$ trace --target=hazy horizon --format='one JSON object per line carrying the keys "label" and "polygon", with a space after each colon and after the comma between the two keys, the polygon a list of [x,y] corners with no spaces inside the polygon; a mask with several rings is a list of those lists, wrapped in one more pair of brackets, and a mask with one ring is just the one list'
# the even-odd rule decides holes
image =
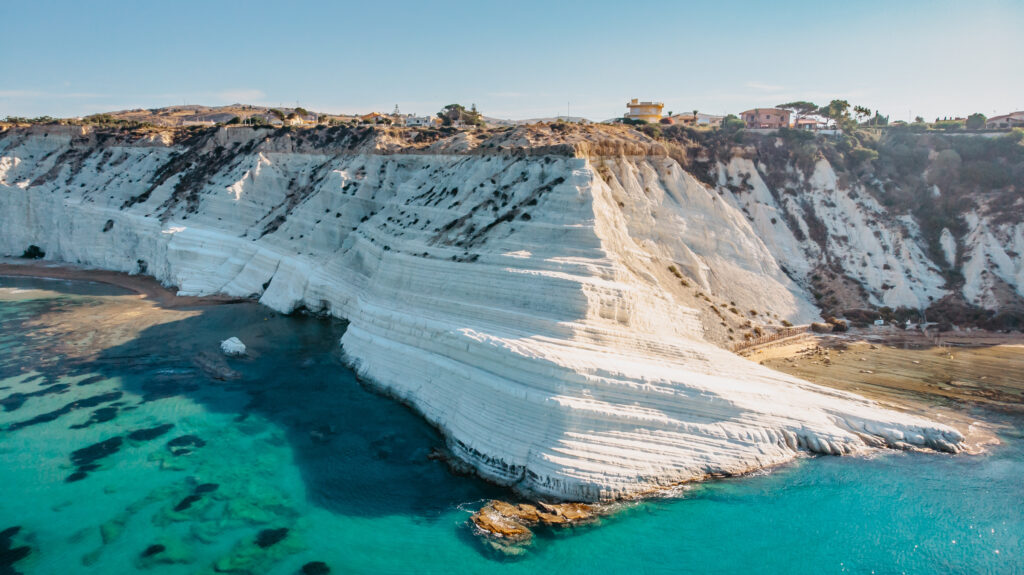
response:
{"label": "hazy horizon", "polygon": [[186,104],[216,106],[235,103],[306,108],[329,113],[389,112],[397,103],[405,113],[432,114],[448,103],[475,104],[486,116],[519,120],[568,114],[600,120],[621,116],[630,97],[666,102],[666,110],[724,114],[801,99],[823,104],[837,97],[899,119],[1002,114],[1024,108],[1024,34],[1024,4],[1007,0],[986,0],[974,3],[908,1],[895,6],[872,0],[838,6],[790,0],[766,6],[744,2],[697,2],[683,8],[669,2],[640,2],[627,5],[603,1],[572,7],[526,2],[511,9],[459,2],[336,5],[309,1],[287,9],[267,2],[248,3],[243,10],[227,4],[182,3],[164,7],[115,1],[99,7],[59,1],[7,5],[2,12],[13,25],[0,39],[0,116],[78,116],[109,111]]}

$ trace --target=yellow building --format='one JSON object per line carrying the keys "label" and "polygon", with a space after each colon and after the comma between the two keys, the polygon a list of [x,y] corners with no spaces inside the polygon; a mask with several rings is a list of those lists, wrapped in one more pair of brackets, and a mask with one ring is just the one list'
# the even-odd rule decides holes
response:
{"label": "yellow building", "polygon": [[627,104],[628,110],[624,118],[635,120],[642,120],[651,123],[658,123],[661,119],[664,106],[664,102],[641,102],[634,98]]}

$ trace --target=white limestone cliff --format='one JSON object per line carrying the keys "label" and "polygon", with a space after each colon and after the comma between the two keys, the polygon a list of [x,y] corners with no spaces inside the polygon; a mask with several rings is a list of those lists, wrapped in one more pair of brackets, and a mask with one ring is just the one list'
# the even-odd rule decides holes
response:
{"label": "white limestone cliff", "polygon": [[[406,149],[356,133],[320,132],[312,143],[292,134],[235,128],[174,145],[159,138],[102,138],[94,133],[52,128],[8,132],[0,141],[0,254],[19,255],[31,244],[41,247],[49,259],[155,276],[184,294],[252,296],[286,313],[301,306],[349,320],[341,345],[359,374],[415,408],[444,433],[451,450],[485,477],[540,495],[582,500],[625,497],[715,474],[734,474],[785,462],[801,451],[841,455],[887,446],[959,451],[963,437],[948,426],[886,409],[858,396],[821,387],[746,361],[710,343],[726,341],[729,322],[714,317],[729,307],[800,323],[818,316],[805,290],[786,273],[813,268],[795,235],[771,223],[768,199],[749,218],[740,201],[700,183],[667,156],[579,154],[517,143],[515,131],[487,145],[462,135],[431,146]],[[849,256],[872,249],[872,267],[891,261],[924,277],[898,285],[885,302],[922,297],[940,290],[915,245],[857,230],[877,207],[854,201],[844,208],[849,217],[828,225],[849,227]],[[826,165],[813,175],[816,194],[842,203]]]}

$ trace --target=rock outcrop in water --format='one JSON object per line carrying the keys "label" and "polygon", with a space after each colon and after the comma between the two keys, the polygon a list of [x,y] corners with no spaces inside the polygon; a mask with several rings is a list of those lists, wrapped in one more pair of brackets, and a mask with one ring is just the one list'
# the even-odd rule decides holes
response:
{"label": "rock outcrop in water", "polygon": [[513,504],[498,500],[493,500],[472,515],[470,521],[478,532],[494,549],[507,554],[519,554],[524,546],[531,542],[533,533],[530,528],[538,525],[561,528],[595,522],[605,511],[583,503],[570,503],[550,504],[542,502],[535,504],[525,503]]}
{"label": "rock outcrop in water", "polygon": [[[735,474],[789,460],[802,450],[839,456],[884,446],[958,450],[963,437],[951,428],[758,366],[715,346],[755,322],[807,322],[819,315],[797,274],[807,266],[799,243],[781,233],[769,238],[725,187],[710,188],[688,173],[662,146],[625,129],[531,128],[460,134],[430,142],[427,132],[339,128],[298,131],[236,128],[192,132],[175,142],[170,136],[47,127],[9,130],[0,136],[0,254],[20,255],[30,244],[41,247],[49,259],[151,275],[187,294],[250,296],[283,313],[302,308],[350,320],[341,346],[358,373],[412,406],[443,431],[451,451],[487,478],[536,494],[579,500],[625,497],[712,475]],[[907,300],[942,289],[933,280],[906,283]],[[926,265],[906,244],[892,256],[908,266]],[[809,182],[833,183],[824,164]],[[723,174],[743,168],[722,165]]]}

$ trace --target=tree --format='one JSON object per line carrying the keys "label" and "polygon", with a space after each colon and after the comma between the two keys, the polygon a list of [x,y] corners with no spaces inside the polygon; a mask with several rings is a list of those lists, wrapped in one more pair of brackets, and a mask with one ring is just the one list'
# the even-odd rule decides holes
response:
{"label": "tree", "polygon": [[737,132],[746,126],[745,122],[741,119],[733,114],[729,114],[722,120],[721,128],[723,132],[732,133]]}
{"label": "tree", "polygon": [[275,109],[269,109],[268,113],[276,117],[282,121],[286,120],[285,119],[285,115],[281,110]]}
{"label": "tree", "polygon": [[921,116],[916,116],[914,120],[914,123],[924,123],[925,121],[923,117]]}
{"label": "tree", "polygon": [[465,107],[459,104],[449,104],[436,114],[442,121],[442,125],[449,126],[456,122],[460,122],[464,124],[483,126],[483,122],[481,114],[477,112],[474,104],[472,110],[466,110]]}
{"label": "tree", "polygon": [[818,112],[818,106],[813,103],[805,101],[797,101],[779,105],[776,107],[778,108],[791,111],[795,115],[797,119],[800,119],[814,113]]}
{"label": "tree", "polygon": [[300,116],[304,118],[310,115],[310,113],[305,109],[301,107],[296,107],[294,112]]}
{"label": "tree", "polygon": [[818,109],[817,113],[837,124],[845,120],[849,119],[849,111],[850,105],[848,101],[844,100],[832,100],[829,104]]}
{"label": "tree", "polygon": [[856,117],[858,122],[863,122],[867,118],[871,117],[871,110],[863,106],[854,106],[854,113]]}
{"label": "tree", "polygon": [[981,113],[975,113],[968,116],[966,120],[966,128],[971,130],[975,130],[982,129],[985,125],[987,119],[985,115]]}

